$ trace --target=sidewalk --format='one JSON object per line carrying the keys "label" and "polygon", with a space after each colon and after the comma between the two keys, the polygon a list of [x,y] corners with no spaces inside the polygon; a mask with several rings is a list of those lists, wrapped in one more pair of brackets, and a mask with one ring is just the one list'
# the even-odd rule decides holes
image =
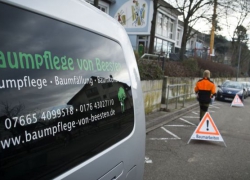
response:
{"label": "sidewalk", "polygon": [[184,107],[182,107],[182,103],[178,103],[176,108],[175,109],[176,105],[175,103],[170,103],[168,106],[168,110],[166,110],[165,111],[164,106],[161,111],[154,112],[147,115],[146,116],[146,133],[147,133],[166,124],[171,121],[178,118],[191,111],[199,108],[198,103],[199,102],[195,99],[193,99],[185,102]]}

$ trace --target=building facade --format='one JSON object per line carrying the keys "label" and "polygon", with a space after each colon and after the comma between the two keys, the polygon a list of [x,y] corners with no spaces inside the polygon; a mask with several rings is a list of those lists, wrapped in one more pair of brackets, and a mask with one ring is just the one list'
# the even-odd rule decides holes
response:
{"label": "building facade", "polygon": [[[118,1],[110,6],[110,15],[123,25],[127,32],[134,50],[138,50],[143,47],[144,54],[148,52],[150,36],[151,24],[153,13],[153,0],[121,0],[123,1]],[[174,11],[169,8],[165,8],[171,6],[163,0],[158,0],[161,1],[161,6],[157,10],[156,24],[155,35],[154,47],[155,53],[169,55],[167,54],[175,52],[175,47],[180,47],[180,43],[182,35],[182,28],[178,24],[178,11]]]}
{"label": "building facade", "polygon": [[[153,16],[153,0],[99,0],[99,9],[100,9],[108,14],[118,21],[124,27],[127,32],[131,42],[133,49],[137,51],[143,49],[143,53],[147,53],[149,45],[150,37],[151,23]],[[175,10],[173,7],[163,0],[159,0],[159,8],[157,9],[156,26],[155,33],[154,48],[155,54],[159,54],[164,55],[168,57],[170,53],[177,53],[180,51],[183,32],[183,23],[177,19],[179,15],[181,15],[179,11]],[[193,55],[197,56],[204,57],[203,35],[199,33],[193,36],[187,43],[186,50],[187,48],[187,55]],[[85,0],[88,2],[93,4],[93,0]]]}

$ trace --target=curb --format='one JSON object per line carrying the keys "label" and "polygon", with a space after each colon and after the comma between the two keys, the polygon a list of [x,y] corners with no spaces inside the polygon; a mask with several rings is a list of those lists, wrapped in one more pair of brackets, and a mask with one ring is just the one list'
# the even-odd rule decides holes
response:
{"label": "curb", "polygon": [[192,110],[199,107],[197,102],[196,104],[195,102],[195,104],[189,106],[181,109],[177,111],[170,113],[167,114],[156,118],[152,120],[148,123],[146,123],[146,133],[147,133],[156,129],[176,119],[182,116],[187,113],[188,113]]}

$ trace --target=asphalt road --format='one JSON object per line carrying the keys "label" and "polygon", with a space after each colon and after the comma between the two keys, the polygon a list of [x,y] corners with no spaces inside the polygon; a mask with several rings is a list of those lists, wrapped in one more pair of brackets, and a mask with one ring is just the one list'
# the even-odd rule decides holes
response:
{"label": "asphalt road", "polygon": [[180,118],[173,121],[167,124],[162,127],[148,133],[146,137],[146,150],[145,165],[144,180],[250,180],[250,96],[244,102],[244,107],[231,107],[231,102],[225,102],[217,101],[209,108],[209,112],[219,131],[225,143],[221,142],[197,140],[191,140],[189,144],[186,144],[195,130],[199,122],[199,109],[196,109]]}

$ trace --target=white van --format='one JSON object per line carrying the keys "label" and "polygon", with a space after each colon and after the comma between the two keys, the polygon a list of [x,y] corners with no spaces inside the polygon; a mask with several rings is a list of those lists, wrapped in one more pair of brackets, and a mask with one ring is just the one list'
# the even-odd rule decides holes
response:
{"label": "white van", "polygon": [[131,45],[125,30],[115,19],[82,0],[0,0],[0,179],[17,179],[36,179],[103,180],[143,180],[145,149],[145,119],[141,86],[137,65]]}

